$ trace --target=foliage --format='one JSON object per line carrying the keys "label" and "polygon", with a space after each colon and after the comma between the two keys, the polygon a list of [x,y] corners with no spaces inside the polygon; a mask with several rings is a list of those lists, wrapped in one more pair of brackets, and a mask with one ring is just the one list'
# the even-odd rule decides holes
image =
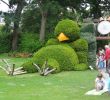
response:
{"label": "foliage", "polygon": [[37,72],[37,70],[35,66],[33,65],[33,61],[31,60],[27,62],[26,61],[23,65],[22,63],[23,70],[27,71],[28,73],[32,73]]}
{"label": "foliage", "polygon": [[21,35],[19,47],[19,51],[28,52],[34,52],[41,48],[43,44],[39,41],[37,34],[27,33],[22,33]]}
{"label": "foliage", "polygon": [[58,45],[59,43],[60,42],[56,39],[52,38],[48,40],[46,44],[46,46],[51,45]]}
{"label": "foliage", "polygon": [[95,50],[88,52],[88,61],[89,65],[94,66],[92,67],[96,67],[96,50]]}
{"label": "foliage", "polygon": [[0,53],[5,53],[10,51],[11,49],[11,35],[2,31],[0,31]]}
{"label": "foliage", "polygon": [[77,40],[75,39],[79,38],[79,28],[76,22],[68,19],[64,19],[66,20],[58,21],[60,22],[56,25],[55,30],[55,34],[58,35],[63,32],[64,34],[70,38],[70,40]]}
{"label": "foliage", "polygon": [[81,64],[77,64],[74,68],[74,70],[79,71],[87,70],[88,68],[88,66],[84,63],[79,63]]}
{"label": "foliage", "polygon": [[78,62],[78,58],[75,52],[72,48],[68,46],[58,45],[52,45],[50,46],[44,47],[39,50],[39,51],[35,53],[33,58],[35,62],[36,63],[42,65],[45,60],[48,59],[55,59],[59,64],[60,69],[63,70],[73,70],[75,65],[78,64],[79,60]]}
{"label": "foliage", "polygon": [[[96,38],[93,33],[87,32],[81,32],[80,35],[83,39],[87,40],[89,47],[90,48],[93,48],[89,46],[92,45],[92,43],[96,43]],[[95,46],[94,44],[95,48],[97,47]],[[89,49],[89,50],[90,50],[91,49]]]}
{"label": "foliage", "polygon": [[71,43],[70,44],[75,51],[86,51],[87,53],[88,49],[88,44],[87,40],[83,39],[79,39]]}
{"label": "foliage", "polygon": [[[90,66],[91,64],[94,68],[96,65],[96,47],[97,49],[96,44],[96,38],[94,33],[92,33],[94,29],[90,31],[89,30],[91,29],[88,29],[87,28],[90,28],[88,26],[90,25],[86,25],[87,26],[83,26],[86,27],[86,28],[87,30],[84,30],[87,32],[82,32],[81,31],[80,36],[88,41],[88,53],[89,51],[88,56],[88,60]],[[82,30],[82,29],[81,28],[81,30]],[[88,32],[88,31],[89,31],[89,32]]]}
{"label": "foliage", "polygon": [[[28,32],[39,33],[40,25],[40,13],[38,9],[32,7],[30,10],[28,7],[26,11],[25,9],[22,15],[22,27],[21,27],[24,32]],[[36,14],[36,12],[37,12],[37,13]],[[37,22],[36,23],[36,21],[37,21]]]}
{"label": "foliage", "polygon": [[92,23],[88,24],[83,25],[85,24],[83,24],[80,31],[83,33],[86,32],[90,33],[88,32],[93,33],[94,33],[94,24]]}

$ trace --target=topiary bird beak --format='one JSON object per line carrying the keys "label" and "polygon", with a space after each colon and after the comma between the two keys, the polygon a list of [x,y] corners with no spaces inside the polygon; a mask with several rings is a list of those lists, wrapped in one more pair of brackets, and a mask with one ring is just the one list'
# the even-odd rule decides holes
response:
{"label": "topiary bird beak", "polygon": [[58,37],[57,37],[59,41],[65,41],[70,39],[63,33],[60,33]]}

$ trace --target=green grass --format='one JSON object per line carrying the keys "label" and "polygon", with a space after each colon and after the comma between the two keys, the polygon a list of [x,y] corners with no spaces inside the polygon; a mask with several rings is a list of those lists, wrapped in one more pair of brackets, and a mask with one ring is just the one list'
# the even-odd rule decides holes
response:
{"label": "green grass", "polygon": [[[95,71],[73,71],[63,72],[56,74],[51,74],[45,77],[41,76],[38,74],[37,73],[33,74],[27,74],[15,76],[14,77],[6,75],[4,71],[0,69],[0,100],[108,100],[110,99],[110,95],[109,95],[106,93],[100,96],[90,96],[84,95],[85,93],[86,92],[94,88],[94,80],[96,76],[97,72]],[[13,61],[18,65],[19,65],[28,60],[30,58],[10,58],[9,56],[8,60]],[[0,58],[6,58],[8,57],[4,55],[1,55]]]}

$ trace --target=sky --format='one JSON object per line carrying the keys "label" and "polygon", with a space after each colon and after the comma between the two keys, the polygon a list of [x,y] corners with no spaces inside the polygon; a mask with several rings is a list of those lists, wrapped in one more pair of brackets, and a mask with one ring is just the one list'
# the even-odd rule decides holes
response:
{"label": "sky", "polygon": [[[0,1],[0,11],[7,12],[9,8],[8,7],[8,6]],[[4,1],[8,3],[8,0],[4,0]]]}

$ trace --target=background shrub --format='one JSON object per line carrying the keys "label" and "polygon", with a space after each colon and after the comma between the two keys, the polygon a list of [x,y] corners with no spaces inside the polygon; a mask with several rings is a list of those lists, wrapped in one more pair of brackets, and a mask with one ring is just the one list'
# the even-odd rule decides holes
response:
{"label": "background shrub", "polygon": [[5,53],[10,51],[11,49],[11,35],[7,33],[0,31],[0,53]]}
{"label": "background shrub", "polygon": [[96,43],[96,37],[94,31],[95,33],[94,29],[94,25],[92,24],[89,25],[88,23],[87,25],[82,27],[81,30],[80,36],[85,39],[87,40],[88,44],[88,61],[89,65],[93,66],[94,68],[96,65],[96,52],[97,48]]}
{"label": "background shrub", "polygon": [[37,64],[42,65],[43,63],[46,59],[51,59],[49,58],[54,59],[59,63],[59,65],[61,70],[73,70],[75,65],[79,63],[78,58],[75,52],[72,48],[68,46],[58,45],[53,45],[45,47],[44,47],[39,50],[39,51],[35,53],[33,59]]}
{"label": "background shrub", "polygon": [[41,48],[43,44],[40,42],[38,37],[37,34],[27,33],[22,33],[20,40],[19,49],[19,51],[26,52],[34,52]]}
{"label": "background shrub", "polygon": [[77,39],[78,37],[79,39],[79,29],[78,24],[74,21],[67,19],[61,21],[56,25],[55,29],[55,33],[57,36],[62,32],[67,36],[71,39],[69,40],[73,40],[72,41]]}
{"label": "background shrub", "polygon": [[88,66],[84,63],[79,63],[81,64],[77,64],[74,68],[74,70],[79,71],[87,70],[88,68]]}
{"label": "background shrub", "polygon": [[85,33],[83,32],[94,33],[95,32],[94,25],[93,23],[88,23],[90,24],[83,24],[80,30],[80,32],[82,32]]}

